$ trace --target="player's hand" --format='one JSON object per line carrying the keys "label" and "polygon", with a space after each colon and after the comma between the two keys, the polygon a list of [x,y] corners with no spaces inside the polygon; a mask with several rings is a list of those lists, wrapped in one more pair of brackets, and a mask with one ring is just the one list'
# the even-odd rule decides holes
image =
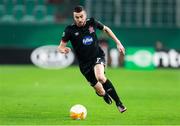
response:
{"label": "player's hand", "polygon": [[65,47],[64,52],[66,54],[70,52],[71,50],[69,47]]}
{"label": "player's hand", "polygon": [[72,50],[68,47],[63,47],[65,48],[58,47],[59,51],[60,52],[66,54],[70,52]]}
{"label": "player's hand", "polygon": [[125,49],[122,44],[117,44],[117,47],[118,51],[124,55],[125,55]]}

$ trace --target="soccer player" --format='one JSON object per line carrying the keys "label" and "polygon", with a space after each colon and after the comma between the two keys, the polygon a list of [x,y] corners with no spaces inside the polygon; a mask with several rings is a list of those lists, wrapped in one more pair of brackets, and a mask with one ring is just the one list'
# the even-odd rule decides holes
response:
{"label": "soccer player", "polygon": [[101,30],[108,34],[114,41],[117,45],[117,49],[118,49],[120,53],[125,54],[125,50],[122,44],[111,30],[110,28],[97,21],[93,18],[87,19],[87,15],[85,9],[81,6],[76,6],[73,11],[73,13],[74,23],[72,24],[67,26],[64,31],[62,37],[60,44],[58,48],[61,53],[67,54],[71,49],[67,47],[66,46],[68,41],[70,40],[75,53],[78,60],[81,73],[82,73],[90,84],[95,90],[97,95],[102,96],[106,103],[111,104],[112,102],[111,98],[114,100],[119,111],[122,113],[127,110],[126,109],[126,108],[122,103],[113,85],[109,79],[107,79],[104,73],[105,61],[105,55],[99,45],[98,40],[96,33],[97,29]]}

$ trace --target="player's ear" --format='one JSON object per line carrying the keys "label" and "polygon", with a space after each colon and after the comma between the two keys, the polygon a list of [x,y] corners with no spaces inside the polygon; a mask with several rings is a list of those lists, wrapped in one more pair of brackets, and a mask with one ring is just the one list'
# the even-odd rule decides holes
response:
{"label": "player's ear", "polygon": [[84,9],[84,13],[85,17],[87,17],[87,13]]}
{"label": "player's ear", "polygon": [[75,12],[73,12],[73,17],[75,20]]}

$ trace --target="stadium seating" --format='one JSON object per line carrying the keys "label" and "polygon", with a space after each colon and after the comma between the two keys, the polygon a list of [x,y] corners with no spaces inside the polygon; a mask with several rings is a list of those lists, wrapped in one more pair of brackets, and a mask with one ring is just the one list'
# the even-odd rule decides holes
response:
{"label": "stadium seating", "polygon": [[0,23],[44,23],[42,22],[49,23],[55,22],[55,17],[54,19],[55,10],[56,10],[54,5],[48,3],[47,0],[0,0]]}
{"label": "stadium seating", "polygon": [[[2,19],[3,15],[4,17],[5,11],[5,7],[0,4],[0,19]],[[0,21],[1,21],[2,20],[0,20]]]}
{"label": "stadium seating", "polygon": [[119,27],[123,26],[124,27],[172,27],[180,26],[180,10],[180,0],[87,0],[85,5],[89,17],[96,17],[101,21],[106,24],[112,26]]}
{"label": "stadium seating", "polygon": [[180,26],[180,0],[86,0],[88,1],[80,0],[0,0],[0,23],[59,23],[66,24],[71,22],[72,16],[72,10],[74,6],[80,4],[84,5],[87,11],[89,17],[94,17],[101,21],[105,24],[110,26],[121,27],[161,27],[163,26],[168,27],[173,27]]}
{"label": "stadium seating", "polygon": [[25,12],[25,7],[22,5],[18,5],[14,7],[13,10],[13,14],[14,18],[18,21],[22,20],[23,16],[24,18]]}

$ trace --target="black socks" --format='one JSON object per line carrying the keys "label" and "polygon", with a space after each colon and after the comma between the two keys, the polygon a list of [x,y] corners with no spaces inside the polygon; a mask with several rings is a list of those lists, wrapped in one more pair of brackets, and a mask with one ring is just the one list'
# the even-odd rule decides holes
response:
{"label": "black socks", "polygon": [[107,79],[105,83],[103,84],[102,84],[104,89],[111,97],[116,103],[117,106],[121,106],[122,104],[121,100],[119,99],[118,94],[117,94],[115,89],[110,80]]}

